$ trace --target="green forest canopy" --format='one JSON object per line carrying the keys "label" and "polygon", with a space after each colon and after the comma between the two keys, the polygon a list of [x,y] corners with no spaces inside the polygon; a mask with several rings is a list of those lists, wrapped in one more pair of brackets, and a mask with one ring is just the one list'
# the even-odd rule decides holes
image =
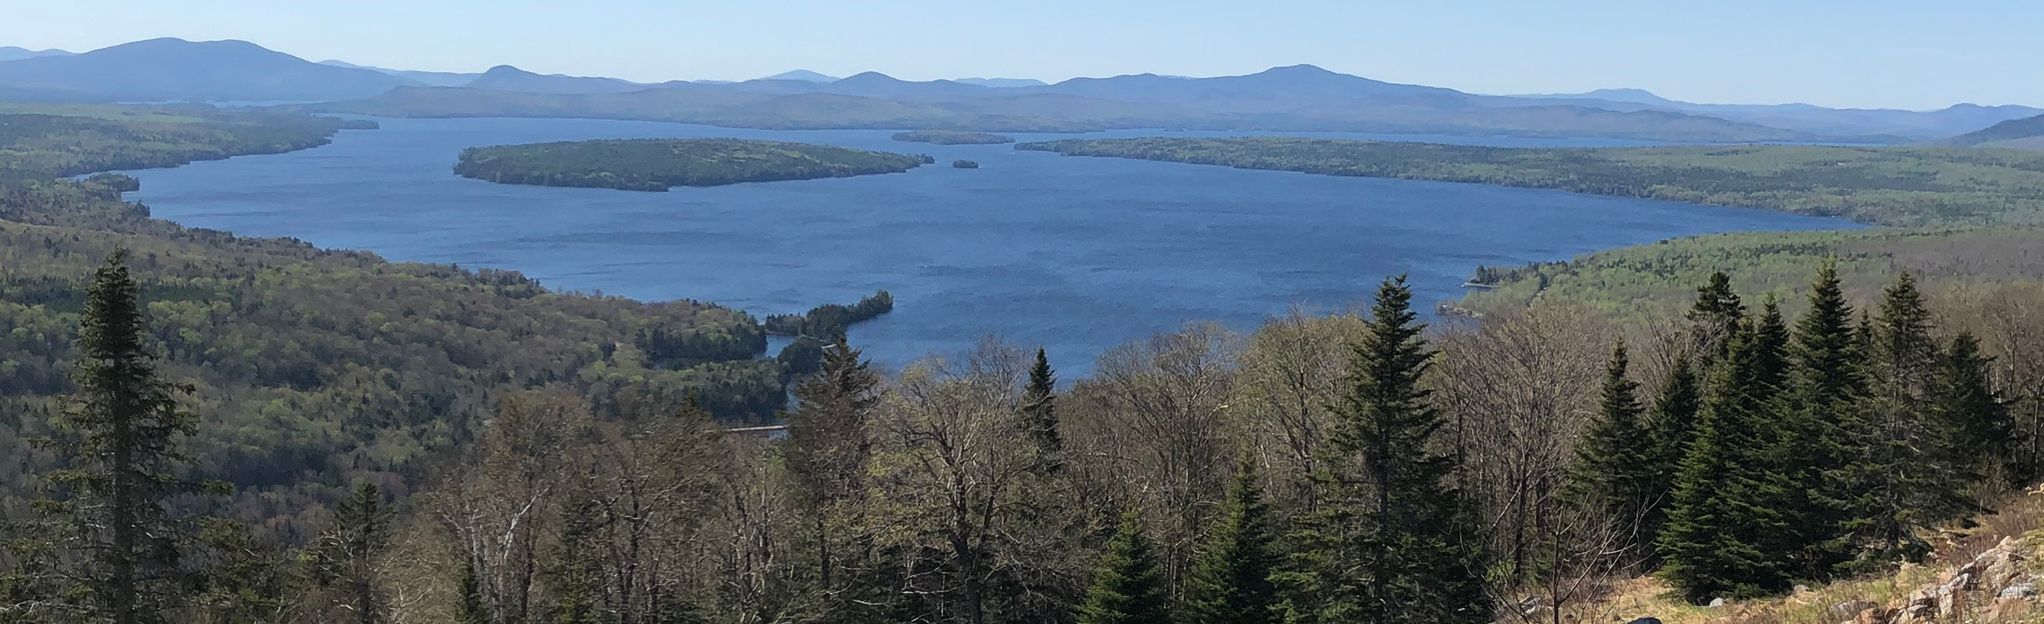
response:
{"label": "green forest canopy", "polygon": [[1847,217],[1863,222],[1895,226],[2044,225],[2044,153],[1997,149],[1905,147],[1849,147],[1761,145],[1629,148],[1506,148],[1436,144],[1293,138],[1133,138],[1069,140],[1020,144],[1015,149],[1049,151],[1067,155],[1117,157],[1321,174],[1477,183],[1779,210],[1804,214]]}
{"label": "green forest canopy", "polygon": [[503,183],[661,191],[677,186],[711,186],[747,182],[798,180],[903,172],[924,164],[923,157],[791,142],[730,139],[608,139],[471,148],[462,151],[454,173],[467,177]]}

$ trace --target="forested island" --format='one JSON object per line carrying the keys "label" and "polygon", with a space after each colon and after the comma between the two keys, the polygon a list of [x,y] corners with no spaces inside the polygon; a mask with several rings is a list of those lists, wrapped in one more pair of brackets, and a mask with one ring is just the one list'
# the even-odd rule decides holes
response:
{"label": "forested island", "polygon": [[1788,211],[1805,214],[1848,217],[1862,222],[1901,226],[1930,225],[2044,224],[2044,153],[2001,149],[1901,147],[1843,147],[1768,145],[1632,148],[1505,148],[1438,144],[1292,138],[1136,138],[1067,140],[1018,144],[1015,149],[1056,152],[1064,155],[1117,157],[1321,174],[1492,184]]}
{"label": "forested island", "polygon": [[648,191],[664,191],[677,186],[712,186],[748,182],[800,180],[904,172],[926,163],[924,157],[819,145],[776,141],[729,139],[609,139],[470,148],[463,151],[453,171],[460,176],[500,183]]}
{"label": "forested island", "polygon": [[892,139],[896,141],[928,143],[943,145],[1004,144],[1015,142],[1012,137],[994,133],[948,130],[917,130],[892,134]]}

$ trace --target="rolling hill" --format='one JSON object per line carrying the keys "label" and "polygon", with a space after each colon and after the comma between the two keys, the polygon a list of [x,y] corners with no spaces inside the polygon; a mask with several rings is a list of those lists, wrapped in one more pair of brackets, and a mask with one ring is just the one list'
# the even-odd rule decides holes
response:
{"label": "rolling hill", "polygon": [[1952,145],[1992,147],[2004,147],[2024,149],[2044,149],[2044,115],[2004,121],[1988,128],[1950,138],[1941,143]]}
{"label": "rolling hill", "polygon": [[1529,101],[1542,101],[1618,111],[1657,110],[1693,114],[1811,133],[1842,137],[1890,135],[1907,139],[1923,139],[1949,136],[1990,126],[2000,122],[2044,113],[2044,109],[2013,105],[1988,106],[1964,103],[1933,111],[1886,109],[1838,109],[1798,103],[1782,104],[1702,104],[1672,100],[1642,89],[1619,88],[1569,94],[1546,94],[1502,97],[1494,101],[1506,105],[1522,105]]}
{"label": "rolling hill", "polygon": [[464,86],[475,89],[537,93],[574,94],[622,93],[647,89],[647,85],[633,83],[616,78],[571,76],[555,74],[547,75],[538,74],[507,65],[500,65],[491,68]]}

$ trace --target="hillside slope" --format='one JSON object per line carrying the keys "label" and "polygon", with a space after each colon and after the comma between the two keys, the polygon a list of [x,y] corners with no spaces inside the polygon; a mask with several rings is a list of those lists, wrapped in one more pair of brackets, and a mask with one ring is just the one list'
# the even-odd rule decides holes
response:
{"label": "hillside slope", "polygon": [[194,42],[167,37],[123,44],[73,55],[56,55],[0,62],[0,88],[68,93],[85,100],[154,101],[314,101],[369,97],[405,83],[402,79],[375,71],[318,64],[237,40]]}

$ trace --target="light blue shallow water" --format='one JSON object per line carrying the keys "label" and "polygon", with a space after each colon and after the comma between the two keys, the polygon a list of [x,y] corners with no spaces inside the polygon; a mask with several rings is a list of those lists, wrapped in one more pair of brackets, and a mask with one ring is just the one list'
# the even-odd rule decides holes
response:
{"label": "light blue shallow water", "polygon": [[[1010,146],[941,146],[892,142],[889,131],[766,131],[627,121],[518,119],[385,120],[380,130],[343,132],[330,146],[288,154],[244,157],[139,173],[142,200],[161,218],[253,236],[292,236],[326,247],[368,249],[388,258],[519,270],[557,289],[596,291],[648,300],[687,298],[717,302],[760,314],[797,312],[826,301],[848,303],[883,287],[895,295],[896,312],[854,329],[853,340],[890,368],[929,353],[956,353],[989,333],[1023,345],[1044,345],[1068,375],[1088,369],[1094,357],[1115,345],[1197,320],[1216,320],[1244,330],[1296,304],[1325,311],[1360,303],[1387,274],[1410,273],[1421,307],[1454,298],[1473,267],[1563,259],[1594,250],[1708,232],[1849,227],[1842,221],[1759,211],[1476,185],[1334,177],[1014,151]],[[666,193],[502,185],[460,178],[449,172],[460,149],[471,146],[610,137],[734,137],[775,139],[934,155],[940,164],[901,174],[672,190]],[[1397,139],[1527,146],[1619,144],[1610,141],[1403,136]],[[976,159],[979,170],[951,169],[952,159]],[[1156,131],[1086,136],[1157,135]],[[1311,136],[1387,138],[1329,133]]]}

